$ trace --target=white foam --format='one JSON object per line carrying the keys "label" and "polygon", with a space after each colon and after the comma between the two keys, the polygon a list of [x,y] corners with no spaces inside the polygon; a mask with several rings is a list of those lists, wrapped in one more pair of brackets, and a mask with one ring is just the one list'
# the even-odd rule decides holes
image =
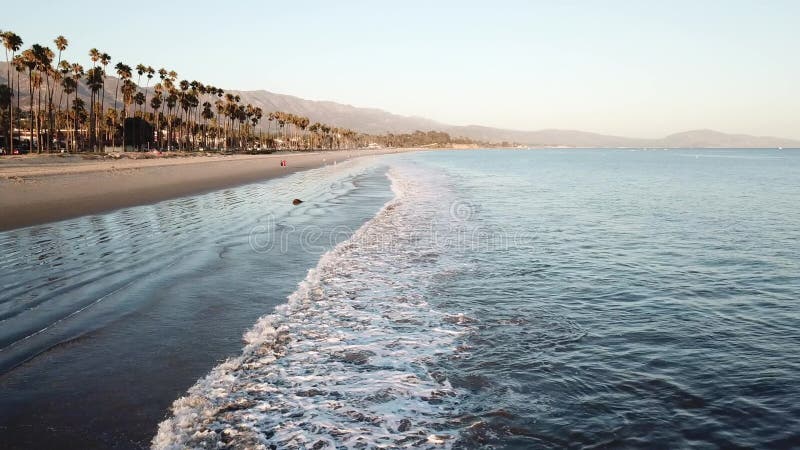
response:
{"label": "white foam", "polygon": [[456,432],[447,419],[456,415],[464,392],[453,388],[441,374],[431,374],[431,363],[454,354],[457,339],[472,326],[467,321],[455,320],[431,307],[426,300],[426,289],[436,275],[448,269],[436,258],[424,236],[416,232],[425,215],[434,215],[439,208],[429,186],[395,168],[388,173],[396,197],[349,239],[324,255],[286,302],[272,314],[262,317],[244,336],[245,345],[242,355],[220,364],[172,405],[172,417],[161,423],[152,444],[157,449],[227,446],[254,448],[367,448],[447,448],[454,442]]}

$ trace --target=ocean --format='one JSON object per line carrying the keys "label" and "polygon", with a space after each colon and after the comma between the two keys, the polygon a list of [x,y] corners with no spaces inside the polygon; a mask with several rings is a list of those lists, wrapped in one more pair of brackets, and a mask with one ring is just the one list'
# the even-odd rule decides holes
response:
{"label": "ocean", "polygon": [[[12,447],[71,446],[133,448],[408,448],[800,448],[800,199],[800,152],[788,150],[558,150],[501,150],[420,152],[357,160],[224,191],[0,234],[0,428]],[[288,201],[296,196],[307,201],[295,208]]]}

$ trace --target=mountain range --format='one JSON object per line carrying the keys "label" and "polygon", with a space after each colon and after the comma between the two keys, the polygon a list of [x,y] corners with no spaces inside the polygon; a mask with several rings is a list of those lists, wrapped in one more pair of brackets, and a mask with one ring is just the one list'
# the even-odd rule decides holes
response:
{"label": "mountain range", "polygon": [[[446,124],[422,117],[396,115],[380,109],[359,107],[328,101],[316,101],[262,90],[252,91],[225,90],[241,97],[241,101],[261,107],[264,112],[282,111],[308,117],[312,123],[319,122],[371,134],[402,133],[420,131],[444,131],[455,137],[466,137],[474,140],[496,143],[505,142],[536,146],[591,147],[704,148],[800,148],[800,141],[776,137],[724,133],[706,129],[692,130],[674,134],[658,139],[647,139],[598,134],[576,130],[548,129],[533,131],[513,130],[475,125],[459,126]],[[109,75],[106,81],[105,107],[114,105],[114,88],[117,78]],[[0,84],[6,84],[6,67],[4,61],[0,65]],[[78,92],[81,97],[88,99],[90,93],[82,83]],[[22,87],[26,92],[27,84],[23,73]],[[26,104],[27,92],[22,94],[22,103]],[[262,120],[261,127],[266,128],[267,120]]]}

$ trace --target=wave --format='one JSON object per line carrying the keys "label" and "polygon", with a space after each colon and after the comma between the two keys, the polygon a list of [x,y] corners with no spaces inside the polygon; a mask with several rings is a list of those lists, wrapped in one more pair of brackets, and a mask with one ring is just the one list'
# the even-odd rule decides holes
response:
{"label": "wave", "polygon": [[428,304],[425,294],[439,275],[453,269],[431,249],[430,236],[419,232],[421,220],[431,219],[440,210],[441,200],[432,187],[394,167],[388,173],[395,197],[349,238],[324,255],[284,305],[260,319],[244,336],[245,346],[240,356],[225,361],[190,388],[187,395],[173,402],[171,417],[161,423],[151,445],[156,449],[229,447],[266,448],[434,448],[451,447],[457,438],[458,426],[453,422],[466,391],[453,387],[435,362],[455,356],[458,339],[473,327],[473,320],[456,320]]}

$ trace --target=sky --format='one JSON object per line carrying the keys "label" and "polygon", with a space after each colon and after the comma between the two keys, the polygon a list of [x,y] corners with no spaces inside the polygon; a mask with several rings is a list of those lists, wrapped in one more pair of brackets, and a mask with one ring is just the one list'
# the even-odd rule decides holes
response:
{"label": "sky", "polygon": [[327,100],[428,118],[455,125],[475,124],[520,130],[571,129],[626,136],[654,138],[689,129],[710,128],[725,132],[800,138],[800,0],[545,1],[525,0],[282,1],[102,2],[75,0],[40,2],[32,9],[27,2],[11,2],[1,8],[0,29],[15,31],[28,44],[49,44],[60,33],[71,41],[63,58],[89,65],[88,50],[93,46],[134,67],[138,63],[177,71],[180,77],[230,89],[271,91],[316,100]]}

